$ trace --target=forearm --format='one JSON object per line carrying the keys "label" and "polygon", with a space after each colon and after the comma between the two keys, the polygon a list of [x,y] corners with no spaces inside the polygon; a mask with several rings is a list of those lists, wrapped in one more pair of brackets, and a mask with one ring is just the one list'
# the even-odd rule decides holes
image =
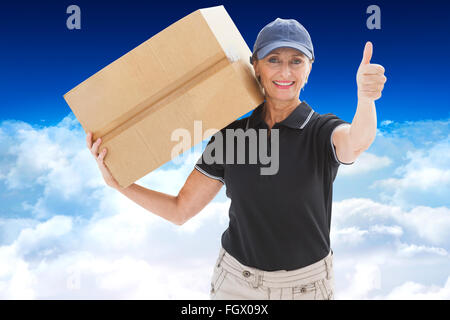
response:
{"label": "forearm", "polygon": [[358,99],[357,109],[351,125],[350,132],[350,136],[351,142],[355,150],[368,149],[374,140],[376,135],[377,121],[375,102],[369,99]]}
{"label": "forearm", "polygon": [[134,202],[151,212],[169,221],[178,225],[181,224],[182,218],[177,205],[177,196],[172,196],[167,194],[152,190],[148,189],[134,183],[127,188],[123,188],[119,187],[115,189],[120,192]]}

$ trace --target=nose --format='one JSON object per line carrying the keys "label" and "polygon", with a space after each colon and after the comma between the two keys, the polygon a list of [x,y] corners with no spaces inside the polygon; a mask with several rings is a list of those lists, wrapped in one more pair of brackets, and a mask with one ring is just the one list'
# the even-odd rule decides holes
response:
{"label": "nose", "polygon": [[284,79],[288,79],[291,74],[291,71],[288,63],[283,63],[281,67],[281,71],[280,69],[281,75],[282,75]]}

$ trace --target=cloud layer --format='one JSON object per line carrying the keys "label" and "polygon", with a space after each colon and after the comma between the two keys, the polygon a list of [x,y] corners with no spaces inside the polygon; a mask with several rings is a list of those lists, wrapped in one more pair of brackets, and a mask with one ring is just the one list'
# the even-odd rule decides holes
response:
{"label": "cloud layer", "polygon": [[[2,204],[0,214],[0,298],[7,299],[94,299],[98,298],[137,299],[208,299],[209,283],[220,244],[220,236],[227,226],[229,202],[224,188],[204,210],[180,228],[147,211],[104,184],[95,162],[85,145],[85,134],[71,113],[56,126],[37,127],[18,121],[5,121],[0,124],[0,187]],[[341,166],[335,182],[331,239],[335,259],[336,299],[450,299],[450,238],[447,231],[450,227],[449,191],[450,183],[449,120],[408,123],[383,122],[374,145],[351,166]],[[181,161],[167,164],[136,182],[148,188],[176,195],[201,154],[194,152],[183,155]]]}

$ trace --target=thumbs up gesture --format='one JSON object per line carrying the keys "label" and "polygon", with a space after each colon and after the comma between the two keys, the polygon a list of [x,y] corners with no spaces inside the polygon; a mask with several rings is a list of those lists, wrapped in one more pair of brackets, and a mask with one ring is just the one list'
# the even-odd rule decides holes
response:
{"label": "thumbs up gesture", "polygon": [[385,83],[387,79],[384,74],[385,70],[384,67],[378,64],[371,64],[370,61],[372,56],[373,48],[372,44],[369,40],[365,46],[362,60],[357,72],[357,78],[356,76],[358,91],[358,99],[362,99],[367,100],[374,101],[380,98]]}

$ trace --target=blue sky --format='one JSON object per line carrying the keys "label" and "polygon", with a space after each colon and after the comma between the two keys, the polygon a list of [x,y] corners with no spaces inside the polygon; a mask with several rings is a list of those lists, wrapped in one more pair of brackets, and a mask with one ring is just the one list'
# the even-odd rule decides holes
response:
{"label": "blue sky", "polygon": [[199,8],[223,4],[251,49],[260,29],[276,17],[295,18],[305,25],[311,35],[315,49],[316,60],[303,97],[306,101],[317,106],[318,112],[327,112],[331,110],[346,120],[351,121],[354,113],[356,83],[355,78],[366,40],[374,43],[373,63],[381,63],[385,68],[389,83],[383,92],[383,99],[378,102],[379,120],[411,120],[448,118],[449,112],[449,81],[445,71],[449,69],[448,53],[450,44],[444,30],[450,30],[449,12],[450,4],[446,1],[429,1],[425,2],[395,1],[378,2],[381,9],[381,30],[370,30],[366,28],[366,8],[373,2],[363,1],[266,2],[256,1],[186,1],[179,4],[148,1],[98,1],[77,1],[82,15],[81,30],[67,30],[65,23],[67,18],[66,9],[72,2],[65,1],[21,2],[5,2],[0,13],[0,22],[3,50],[0,50],[0,65],[2,72],[0,99],[2,106],[0,115],[1,119],[21,119],[30,123],[53,125],[59,122],[70,110],[62,95],[95,73],[172,23]]}
{"label": "blue sky", "polygon": [[[384,65],[388,79],[381,99],[376,102],[378,129],[375,143],[351,166],[341,166],[334,184],[331,242],[335,256],[336,299],[450,298],[450,236],[450,183],[449,54],[450,4],[446,1],[409,2],[405,1],[377,2],[381,10],[381,30],[367,30],[365,9],[373,2],[360,1],[300,3],[290,2],[264,3],[260,1],[193,1],[179,5],[141,1],[63,1],[39,3],[3,4],[0,14],[1,51],[0,133],[0,298],[185,298],[208,299],[209,281],[220,244],[220,237],[228,222],[227,212],[229,204],[224,188],[206,208],[182,227],[175,226],[146,211],[104,184],[95,162],[85,146],[84,132],[61,95],[172,23],[197,9],[223,4],[251,49],[259,29],[277,17],[298,19],[311,33],[316,57],[309,80],[300,98],[307,101],[318,113],[333,113],[350,123],[356,110],[356,73],[366,41],[372,41],[374,48],[372,62]],[[200,155],[190,150],[176,163],[168,163],[136,182],[151,189],[176,195]],[[66,9],[71,4],[80,5],[82,17],[81,30],[68,30],[65,25]]]}

